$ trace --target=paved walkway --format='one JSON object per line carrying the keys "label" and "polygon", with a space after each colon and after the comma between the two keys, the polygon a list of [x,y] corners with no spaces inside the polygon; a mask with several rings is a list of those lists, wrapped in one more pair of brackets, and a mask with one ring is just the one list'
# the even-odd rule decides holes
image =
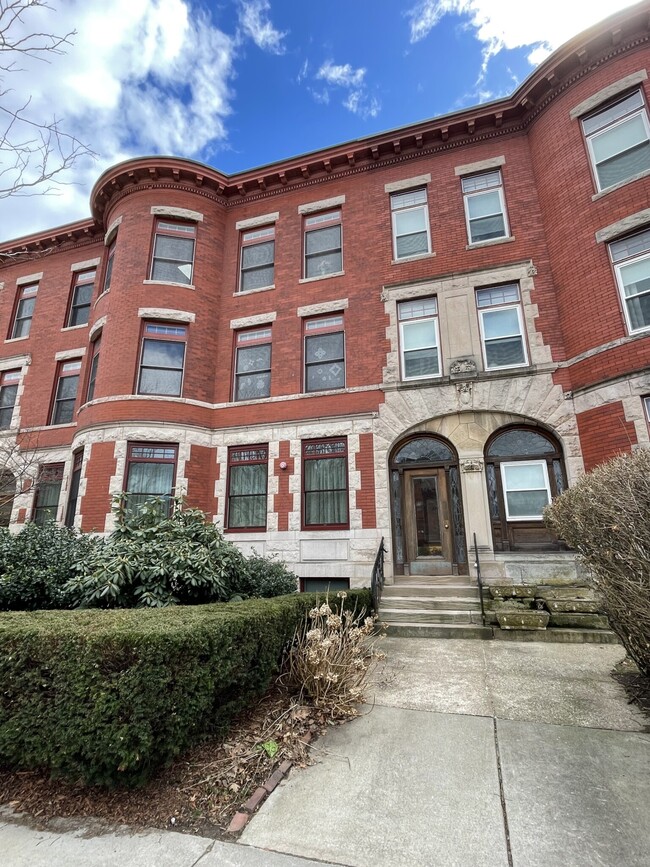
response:
{"label": "paved walkway", "polygon": [[375,691],[375,701],[357,721],[333,729],[314,746],[320,762],[305,770],[292,772],[252,819],[237,845],[171,832],[104,834],[88,825],[70,832],[70,822],[38,832],[0,813],[0,863],[5,867],[226,867],[310,867],[317,864],[368,867],[484,867],[645,867],[650,861],[650,736],[643,731],[648,721],[630,705],[609,671],[624,655],[620,646],[482,642],[391,638],[383,643],[389,659]]}

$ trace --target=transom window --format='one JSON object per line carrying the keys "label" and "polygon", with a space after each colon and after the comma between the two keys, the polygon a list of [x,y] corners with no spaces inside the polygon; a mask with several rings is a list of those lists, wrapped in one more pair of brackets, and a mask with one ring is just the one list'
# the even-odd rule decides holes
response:
{"label": "transom window", "polygon": [[497,369],[528,365],[524,334],[519,288],[517,284],[509,284],[504,286],[476,290],[476,298],[479,314],[484,360],[486,369]]}
{"label": "transom window", "polygon": [[398,306],[398,315],[400,332],[402,379],[421,379],[441,375],[439,347],[437,298],[432,297],[417,300],[400,302]]}
{"label": "transom window", "polygon": [[271,226],[241,233],[241,262],[239,288],[240,292],[273,287],[274,280],[275,227]]}
{"label": "transom window", "polygon": [[0,430],[6,430],[10,428],[13,416],[14,408],[16,403],[18,386],[20,382],[21,374],[20,370],[5,371],[0,378]]}
{"label": "transom window", "polygon": [[58,369],[57,383],[51,420],[50,424],[67,424],[73,421],[74,411],[78,389],[82,360],[70,360],[72,361],[61,362]]}
{"label": "transom window", "polygon": [[229,529],[246,530],[262,530],[266,528],[267,498],[268,447],[264,445],[232,448],[228,451],[228,492],[227,525]]}
{"label": "transom window", "polygon": [[303,527],[308,528],[332,529],[348,527],[348,482],[347,459],[347,439],[336,439],[303,441]]}
{"label": "transom window", "polygon": [[151,273],[151,279],[163,282],[170,282],[191,285],[193,268],[196,230],[196,226],[191,223],[169,222],[158,219],[156,227]]}
{"label": "transom window", "polygon": [[633,333],[650,328],[650,228],[642,232],[609,244],[610,256],[614,265],[618,287],[621,297],[628,330]]}
{"label": "transom window", "polygon": [[46,464],[41,466],[37,480],[32,519],[35,524],[42,526],[48,522],[56,520],[62,484],[64,468],[64,464]]}
{"label": "transom window", "polygon": [[636,91],[597,111],[582,120],[582,125],[599,191],[604,190],[650,169],[650,131],[645,103],[641,91]]}
{"label": "transom window", "polygon": [[182,392],[183,373],[187,331],[185,327],[147,322],[144,327],[138,388],[138,394],[155,395],[180,396]]}
{"label": "transom window", "polygon": [[328,212],[305,217],[304,222],[304,277],[309,278],[320,277],[342,272],[342,241],[341,210],[336,210]]}
{"label": "transom window", "polygon": [[128,445],[125,491],[125,497],[127,512],[136,513],[144,504],[157,500],[162,514],[169,515],[174,487],[178,445],[162,444],[136,444],[132,443]]}
{"label": "transom window", "polygon": [[502,179],[500,169],[462,178],[461,183],[464,196],[464,202],[469,243],[479,243],[510,236],[508,226],[503,193]]}
{"label": "transom window", "polygon": [[341,388],[345,388],[345,357],[343,319],[341,314],[315,319],[309,319],[304,321],[305,343],[305,391],[309,392]]}
{"label": "transom window", "polygon": [[390,201],[392,216],[393,243],[394,259],[400,259],[430,253],[431,249],[426,187],[400,193],[391,194]]}
{"label": "transom window", "polygon": [[16,308],[10,336],[12,338],[28,337],[30,333],[32,320],[34,311],[39,284],[33,283],[21,287],[18,292]]}
{"label": "transom window", "polygon": [[83,325],[88,323],[96,273],[95,269],[79,272],[74,276],[70,307],[67,324],[68,327]]}
{"label": "transom window", "polygon": [[236,336],[234,401],[259,399],[269,397],[270,393],[271,369],[271,327],[238,332]]}

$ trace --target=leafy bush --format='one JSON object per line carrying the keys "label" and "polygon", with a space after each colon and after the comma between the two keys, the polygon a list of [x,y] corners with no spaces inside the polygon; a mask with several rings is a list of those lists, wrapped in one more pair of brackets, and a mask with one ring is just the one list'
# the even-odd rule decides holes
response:
{"label": "leafy bush", "polygon": [[236,574],[230,588],[232,595],[237,595],[243,598],[268,598],[291,593],[296,591],[298,587],[298,577],[282,562],[273,558],[251,555],[246,559],[241,571]]}
{"label": "leafy bush", "polygon": [[0,610],[30,610],[74,607],[75,599],[67,585],[76,564],[83,561],[95,551],[98,543],[89,537],[51,523],[44,526],[28,523],[19,533],[13,534],[4,528],[0,529]]}
{"label": "leafy bush", "polygon": [[81,607],[162,607],[172,604],[195,604],[227,599],[232,595],[230,589],[245,570],[245,558],[235,546],[225,540],[220,529],[208,521],[201,510],[176,508],[170,516],[161,515],[160,504],[154,500],[143,505],[135,514],[127,513],[121,505],[116,506],[117,527],[105,543],[94,548],[86,559],[78,565],[76,578],[68,585]]}
{"label": "leafy bush", "polygon": [[[239,709],[266,689],[277,670],[284,646],[289,642],[303,614],[317,603],[316,594],[295,594],[270,600],[158,609],[12,612],[0,616],[0,765],[12,768],[48,768],[53,775],[100,785],[138,784],[206,733],[222,729]],[[345,604],[370,605],[369,590],[351,591]]]}
{"label": "leafy bush", "polygon": [[594,584],[602,598],[609,620],[629,654],[646,676],[650,678],[650,450],[640,449],[629,455],[621,455],[597,467],[554,501],[546,510],[545,517],[549,526],[573,548],[577,550],[592,575]]}

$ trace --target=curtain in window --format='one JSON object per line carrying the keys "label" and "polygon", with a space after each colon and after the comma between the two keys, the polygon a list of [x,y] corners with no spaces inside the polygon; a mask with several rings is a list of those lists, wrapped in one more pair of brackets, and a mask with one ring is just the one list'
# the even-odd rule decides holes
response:
{"label": "curtain in window", "polygon": [[266,514],[267,468],[266,464],[247,464],[238,466],[232,466],[230,470],[230,494],[228,523],[230,528],[243,527],[264,527],[266,523]]}
{"label": "curtain in window", "polygon": [[130,463],[127,484],[127,511],[136,511],[143,504],[149,500],[162,497],[168,505],[171,496],[174,470],[174,465],[170,463],[159,463]]}
{"label": "curtain in window", "polygon": [[62,483],[60,479],[55,481],[47,482],[42,481],[38,483],[37,498],[37,504],[34,515],[34,523],[41,525],[45,524],[49,520],[56,520],[56,516]]}
{"label": "curtain in window", "polygon": [[305,461],[305,524],[310,525],[323,525],[346,524],[348,519],[347,498],[347,462],[345,458],[320,459]]}

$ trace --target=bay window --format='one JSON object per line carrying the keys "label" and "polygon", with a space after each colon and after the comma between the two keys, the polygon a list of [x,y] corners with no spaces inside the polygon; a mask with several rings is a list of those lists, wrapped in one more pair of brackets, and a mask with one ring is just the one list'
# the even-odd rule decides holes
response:
{"label": "bay window", "polygon": [[125,498],[127,513],[136,513],[144,505],[153,501],[164,515],[170,514],[175,481],[176,464],[178,447],[174,444],[155,444],[129,443],[127,453],[127,462],[125,488]]}
{"label": "bay window", "polygon": [[305,441],[302,448],[303,468],[303,528],[308,529],[312,528],[325,529],[339,529],[349,527],[348,499],[347,439],[343,438],[335,439],[329,439]]}
{"label": "bay window", "polygon": [[234,447],[229,449],[228,458],[228,498],[226,524],[230,530],[266,530],[267,497],[268,446],[258,446]]}
{"label": "bay window", "polygon": [[140,367],[137,392],[142,395],[181,396],[182,387],[187,330],[184,326],[178,326],[154,323],[145,323],[142,343]]}

